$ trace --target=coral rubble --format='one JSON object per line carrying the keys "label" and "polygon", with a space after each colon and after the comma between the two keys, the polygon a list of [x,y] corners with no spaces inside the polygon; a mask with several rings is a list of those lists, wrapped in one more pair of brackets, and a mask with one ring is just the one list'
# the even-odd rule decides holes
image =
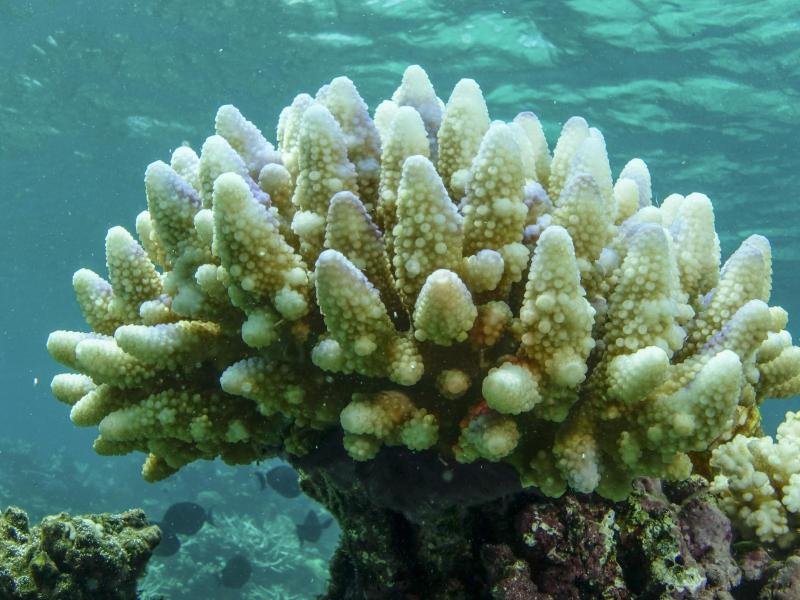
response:
{"label": "coral rubble", "polygon": [[132,510],[119,514],[88,515],[72,517],[65,513],[45,517],[39,526],[30,526],[25,512],[15,507],[8,507],[0,517],[0,597],[11,600],[135,600],[137,596],[137,579],[142,576],[152,551],[160,541],[159,527],[149,524],[142,510]]}
{"label": "coral rubble", "polygon": [[409,67],[397,92],[371,116],[351,80],[339,76],[312,96],[302,93],[279,115],[276,148],[232,106],[223,106],[199,156],[186,146],[146,170],[147,209],[136,221],[138,240],[122,227],[111,228],[106,239],[108,279],[83,268],[72,279],[78,301],[92,331],[51,333],[47,348],[56,359],[77,373],[57,375],[51,386],[56,397],[69,405],[76,425],[100,427],[94,449],[106,455],[145,451],[144,478],[161,480],[192,460],[218,457],[241,464],[279,453],[307,453],[327,430],[342,426],[344,446],[355,461],[374,459],[384,445],[429,450],[463,461],[502,461],[514,466],[524,483],[555,497],[570,489],[622,500],[638,475],[685,480],[695,465],[706,471],[709,449],[735,435],[758,432],[760,401],[800,392],[800,369],[781,308],[768,306],[771,281],[771,250],[766,238],[751,235],[722,265],[711,203],[704,194],[672,195],[654,206],[648,169],[641,159],[630,160],[614,180],[602,134],[578,116],[566,122],[551,154],[539,118],[525,111],[509,122],[491,121],[479,85],[465,78],[442,103],[421,67]]}

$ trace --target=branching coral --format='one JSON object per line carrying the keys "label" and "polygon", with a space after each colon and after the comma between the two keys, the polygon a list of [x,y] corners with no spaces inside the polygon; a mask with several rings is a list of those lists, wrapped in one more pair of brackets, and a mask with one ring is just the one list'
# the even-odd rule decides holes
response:
{"label": "branching coral", "polygon": [[718,496],[720,504],[743,535],[748,538],[756,538],[765,543],[773,543],[785,547],[796,543],[800,521],[800,413],[789,413],[778,428],[776,439],[769,437],[749,437],[741,434],[714,449],[710,463],[715,475],[711,489]]}
{"label": "branching coral", "polygon": [[722,265],[711,203],[704,194],[673,195],[654,207],[647,166],[639,159],[630,160],[614,182],[602,134],[578,116],[567,121],[551,155],[538,117],[526,111],[509,123],[491,121],[478,83],[460,80],[446,105],[437,97],[425,72],[410,66],[397,92],[377,108],[374,123],[351,80],[340,76],[312,97],[303,93],[279,115],[276,150],[233,106],[222,107],[199,157],[189,148],[178,148],[169,163],[153,162],[145,174],[148,209],[137,220],[138,243],[123,227],[112,228],[106,242],[108,281],[85,269],[75,274],[74,289],[92,333],[54,332],[47,343],[52,356],[80,374],[58,375],[52,383],[55,396],[71,406],[75,424],[100,426],[95,448],[102,454],[147,451],[144,477],[162,479],[194,459],[216,457],[240,464],[283,451],[302,453],[311,449],[316,433],[342,425],[346,448],[356,460],[370,459],[386,444],[453,454],[460,460],[509,461],[525,482],[555,496],[569,488],[620,499],[637,475],[684,479],[716,443],[758,429],[758,404],[767,396],[787,396],[800,391],[800,363],[786,331],[786,312],[768,306],[772,261],[768,240],[753,235]]}

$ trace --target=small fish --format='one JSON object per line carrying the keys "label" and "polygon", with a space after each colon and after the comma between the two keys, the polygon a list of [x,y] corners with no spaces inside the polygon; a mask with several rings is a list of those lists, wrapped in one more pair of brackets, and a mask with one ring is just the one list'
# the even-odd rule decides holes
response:
{"label": "small fish", "polygon": [[260,485],[260,489],[263,490],[268,486],[286,498],[294,498],[300,495],[301,491],[299,484],[297,472],[291,467],[283,465],[271,469],[265,473],[259,472],[255,473]]}
{"label": "small fish", "polygon": [[237,554],[227,561],[220,574],[220,582],[223,586],[231,588],[240,588],[246,584],[252,573],[252,567],[250,561],[243,555]]}
{"label": "small fish", "polygon": [[214,526],[213,516],[211,510],[206,511],[202,506],[193,502],[179,502],[170,506],[167,510],[162,520],[163,525],[172,532],[188,535],[192,535],[198,532],[206,521]]}
{"label": "small fish", "polygon": [[171,556],[177,553],[181,546],[181,543],[175,532],[171,530],[162,523],[156,523],[161,530],[161,538],[160,542],[153,551],[153,554],[160,556]]}
{"label": "small fish", "polygon": [[296,524],[296,533],[302,547],[304,541],[312,542],[317,542],[321,535],[322,531],[331,525],[333,519],[329,518],[322,522],[319,519],[317,515],[313,510],[309,510],[304,522],[300,524]]}

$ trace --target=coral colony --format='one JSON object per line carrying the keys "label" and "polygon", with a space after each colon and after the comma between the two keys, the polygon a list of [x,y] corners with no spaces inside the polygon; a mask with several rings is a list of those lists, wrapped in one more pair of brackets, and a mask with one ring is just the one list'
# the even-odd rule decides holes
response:
{"label": "coral colony", "polygon": [[569,489],[621,500],[639,475],[678,480],[714,468],[715,486],[731,516],[763,540],[780,540],[800,506],[799,424],[792,415],[776,443],[785,464],[766,459],[771,441],[746,439],[760,433],[759,405],[766,398],[800,393],[800,352],[786,331],[787,312],[768,305],[771,283],[771,249],[764,236],[749,236],[722,266],[711,201],[703,194],[671,195],[655,206],[646,163],[633,158],[613,180],[602,134],[578,116],[567,120],[551,153],[538,117],[523,111],[510,122],[491,121],[479,86],[470,78],[459,81],[445,105],[420,67],[411,66],[393,96],[378,106],[373,119],[351,80],[340,76],[311,96],[303,93],[279,114],[276,149],[232,105],[223,106],[199,155],[186,146],[176,149],[169,163],[154,161],[144,174],[148,208],[136,220],[137,239],[123,227],[112,227],[106,238],[108,280],[85,268],[75,274],[72,285],[91,332],[54,331],[47,343],[52,356],[77,373],[57,375],[51,385],[56,398],[72,406],[70,417],[77,426],[100,426],[94,449],[103,456],[145,451],[144,478],[162,480],[193,460],[218,457],[237,465],[277,454],[304,455],[324,432],[341,427],[344,447],[355,461],[369,461],[386,445],[436,451],[459,461],[505,461],[517,469],[521,482],[554,497]]}

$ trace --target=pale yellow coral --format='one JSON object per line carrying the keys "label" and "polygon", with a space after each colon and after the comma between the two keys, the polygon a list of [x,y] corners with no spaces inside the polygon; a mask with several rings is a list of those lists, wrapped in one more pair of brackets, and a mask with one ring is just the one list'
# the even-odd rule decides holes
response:
{"label": "pale yellow coral", "polygon": [[[579,145],[570,165],[571,178],[580,173],[586,173],[590,175],[602,197],[605,211],[610,215],[612,222],[616,214],[612,185],[612,177],[605,142],[601,133],[595,128],[590,128],[587,136]],[[570,178],[568,177],[565,184],[569,184]],[[560,202],[560,196],[557,200],[556,205]],[[566,187],[562,189],[562,194],[566,189]]]}
{"label": "pale yellow coral", "polygon": [[70,412],[70,419],[75,425],[85,427],[98,425],[106,416],[115,411],[124,408],[130,401],[130,397],[118,389],[106,384],[103,384],[89,391],[74,404]]}
{"label": "pale yellow coral", "polygon": [[653,445],[652,450],[667,453],[703,450],[723,431],[729,427],[741,390],[742,365],[738,356],[730,350],[723,350],[710,359],[688,385],[669,396],[662,396],[653,404],[646,407],[642,414],[642,420],[648,423],[647,440]]}
{"label": "pale yellow coral", "polygon": [[158,234],[154,229],[154,225],[149,211],[146,210],[139,213],[136,218],[135,229],[140,242],[145,251],[152,261],[157,266],[163,266],[167,264],[167,260],[166,252],[160,239]]}
{"label": "pale yellow coral", "polygon": [[541,400],[536,377],[524,365],[509,363],[508,362],[489,371],[482,384],[482,394],[489,407],[501,413],[515,415],[529,411]]}
{"label": "pale yellow coral", "polygon": [[565,426],[560,432],[554,447],[554,453],[558,469],[571,489],[584,493],[588,493],[597,489],[601,482],[600,461],[600,450],[596,434],[589,424],[585,423],[583,419],[576,419]]}
{"label": "pale yellow coral", "polygon": [[386,144],[393,119],[400,107],[397,103],[391,100],[383,100],[376,108],[374,114],[374,122],[379,134],[381,141],[383,147]]}
{"label": "pale yellow coral", "polygon": [[520,433],[515,422],[508,417],[496,414],[487,414],[478,416],[471,420],[468,426],[462,430],[457,445],[454,449],[455,455],[458,460],[464,462],[471,462],[479,458],[495,462],[507,457],[516,447],[520,438]]}
{"label": "pale yellow coral", "polygon": [[317,92],[316,100],[328,109],[341,127],[345,138],[348,157],[355,167],[357,178],[357,187],[361,200],[369,210],[374,209],[377,201],[379,180],[381,175],[381,152],[378,132],[369,114],[367,106],[350,79],[346,77],[337,77]]}
{"label": "pale yellow coral", "polygon": [[69,405],[73,405],[85,395],[97,387],[89,376],[81,374],[71,374],[66,373],[56,375],[51,382],[51,390],[54,396],[62,402]]}
{"label": "pale yellow coral", "polygon": [[619,178],[615,184],[613,189],[614,199],[617,209],[615,222],[620,224],[636,213],[639,209],[639,190],[634,180],[627,178]]}
{"label": "pale yellow coral", "polygon": [[[336,421],[341,407],[333,397],[323,398],[322,378],[318,372],[305,372],[288,364],[269,361],[261,357],[253,357],[235,363],[227,368],[220,377],[220,385],[225,392],[252,400],[256,403],[258,411],[265,416],[276,414],[292,415],[296,423],[305,424],[315,428],[322,428]],[[309,402],[311,396],[316,397],[313,404]]]}
{"label": "pale yellow coral", "polygon": [[308,312],[309,283],[304,263],[292,247],[288,245],[280,233],[276,215],[253,197],[245,181],[235,174],[229,173],[219,177],[214,183],[214,249],[231,278],[232,283],[258,303],[271,301],[277,311],[287,319],[296,320]]}
{"label": "pale yellow coral", "polygon": [[612,218],[599,187],[592,176],[579,170],[571,177],[562,193],[553,215],[552,223],[566,229],[571,239],[580,270],[588,279],[593,264],[599,257],[604,247],[608,245],[613,234]]}
{"label": "pale yellow coral", "polygon": [[157,367],[153,367],[129,354],[125,353],[112,339],[90,339],[79,342],[75,348],[75,354],[80,370],[90,376],[95,383],[109,383],[113,382],[115,386],[126,389],[137,388],[153,377],[157,371]]}
{"label": "pale yellow coral", "polygon": [[533,177],[537,182],[543,186],[548,185],[550,172],[551,158],[543,128],[540,121],[536,115],[531,112],[522,112],[514,118],[513,123],[520,127],[527,137],[530,144],[533,155],[528,160],[532,160],[534,168]]}
{"label": "pale yellow coral", "polygon": [[431,157],[435,158],[438,152],[437,141],[437,136],[444,112],[444,103],[438,98],[426,72],[418,65],[411,65],[404,71],[401,83],[392,96],[392,102],[399,106],[412,106],[422,118],[428,135]]}
{"label": "pale yellow coral", "polygon": [[437,390],[444,398],[453,399],[463,396],[469,388],[471,383],[469,376],[466,372],[458,369],[447,369],[440,372],[437,377],[436,384]]}
{"label": "pale yellow coral", "polygon": [[153,230],[157,235],[158,243],[164,247],[171,265],[184,252],[184,245],[194,241],[193,219],[202,206],[202,201],[194,188],[171,167],[160,161],[149,164],[145,174],[145,188],[147,196],[148,210],[153,223]]}
{"label": "pale yellow coral", "polygon": [[118,327],[114,335],[115,340],[122,350],[144,362],[153,364],[173,371],[183,364],[201,360],[207,355],[207,348],[216,344],[221,336],[221,330],[218,324],[199,321],[180,321],[175,323],[159,324],[153,326],[137,325],[126,325]]}
{"label": "pale yellow coral", "polygon": [[495,250],[487,249],[482,249],[475,254],[464,259],[463,266],[464,275],[467,282],[471,289],[477,292],[491,291],[496,289],[500,282],[505,269],[505,262],[501,253]]}
{"label": "pale yellow coral", "polygon": [[296,96],[290,106],[285,107],[280,113],[277,128],[277,139],[280,149],[282,162],[293,178],[296,179],[300,170],[299,148],[300,144],[300,134],[302,118],[305,111],[315,100],[307,93],[303,93]]}
{"label": "pale yellow coral", "polygon": [[190,147],[185,145],[180,145],[173,152],[170,159],[170,167],[181,177],[191,185],[194,190],[200,190],[199,173],[199,158],[195,151]]}
{"label": "pale yellow coral", "polygon": [[752,235],[744,241],[725,263],[719,275],[719,282],[699,308],[697,316],[688,328],[688,338],[682,350],[682,356],[695,351],[722,327],[724,321],[732,315],[749,300],[755,299],[768,301],[771,287],[771,250],[768,240],[762,236]]}
{"label": "pale yellow coral", "polygon": [[[85,320],[94,331],[111,335],[117,327],[126,322],[126,316],[118,313],[112,309],[112,302],[114,295],[111,284],[94,272],[88,269],[79,269],[73,276],[73,289]],[[127,317],[131,318],[129,311]]]}
{"label": "pale yellow coral", "polygon": [[421,117],[415,109],[410,107],[400,107],[393,115],[383,142],[381,158],[381,171],[379,193],[380,202],[377,213],[384,230],[391,240],[394,235],[394,227],[397,222],[397,206],[400,182],[406,159],[412,156],[429,157],[429,144],[426,131]]}
{"label": "pale yellow coral", "polygon": [[385,304],[391,312],[399,309],[400,302],[392,275],[382,233],[374,223],[361,201],[352,192],[339,192],[331,198],[327,220],[324,246],[342,253],[377,287]]}
{"label": "pale yellow coral", "polygon": [[[112,228],[106,241],[107,277],[82,269],[73,277],[76,297],[92,332],[54,332],[47,341],[51,355],[78,374],[61,374],[52,381],[53,395],[70,406],[75,425],[100,427],[94,450],[103,455],[147,452],[143,473],[149,481],[165,477],[193,460],[215,458],[239,464],[276,454],[311,452],[332,427],[342,426],[346,451],[357,460],[371,459],[385,445],[452,453],[459,461],[508,460],[526,483],[552,496],[571,489],[623,499],[636,476],[687,478],[694,463],[706,467],[711,448],[759,427],[758,405],[766,398],[800,392],[800,351],[788,336],[786,311],[767,305],[771,282],[771,251],[765,238],[752,235],[719,270],[719,247],[710,200],[701,194],[669,195],[659,207],[653,206],[650,173],[642,160],[630,160],[613,183],[604,137],[579,116],[566,121],[551,157],[539,118],[524,111],[510,123],[491,122],[480,89],[473,80],[460,80],[444,108],[422,68],[413,65],[390,100],[381,104],[372,120],[352,81],[337,77],[315,95],[301,94],[279,116],[276,148],[233,106],[222,106],[199,157],[188,147],[177,148],[168,163],[152,162],[144,176],[148,207],[135,221],[139,243],[123,228]],[[764,496],[749,529],[780,540],[800,507],[800,472],[784,474],[778,504]]]}
{"label": "pale yellow coral", "polygon": [[284,165],[272,163],[268,163],[263,167],[258,176],[258,183],[260,188],[269,194],[270,198],[271,204],[276,207],[284,219],[290,220],[295,211],[291,201],[293,190],[292,176]]}
{"label": "pale yellow coral", "polygon": [[800,522],[800,413],[789,412],[778,429],[775,441],[770,437],[747,437],[739,434],[732,440],[718,447],[713,451],[711,462],[714,478],[711,489],[717,496],[722,507],[743,535],[757,538],[764,543],[774,543],[785,548],[796,543],[798,526]]}
{"label": "pale yellow coral", "polygon": [[508,304],[502,301],[492,301],[478,306],[478,314],[470,334],[470,339],[473,345],[477,347],[491,347],[495,345],[506,331],[508,325],[512,317],[512,312]]}
{"label": "pale yellow coral", "polygon": [[717,284],[719,276],[720,248],[719,240],[714,228],[714,219],[713,208],[709,199],[703,194],[693,193],[680,200],[675,199],[674,212],[664,224],[671,233],[676,249],[676,256],[681,278],[681,286],[692,301],[699,303],[699,299]]}
{"label": "pale yellow coral", "polygon": [[123,318],[134,320],[138,318],[138,310],[141,303],[158,297],[162,290],[161,280],[155,266],[143,249],[123,227],[112,227],[106,237],[106,261],[113,294],[107,310]]}
{"label": "pale yellow coral", "polygon": [[253,192],[257,186],[251,178],[245,161],[233,148],[225,138],[219,135],[213,135],[206,139],[202,147],[198,169],[198,178],[200,186],[199,192],[202,198],[204,208],[211,208],[213,203],[213,187],[218,176],[227,173],[235,173],[241,176]]}
{"label": "pale yellow coral", "polygon": [[174,391],[168,390],[151,396],[136,405],[112,412],[100,422],[99,430],[104,439],[111,441],[129,441],[140,439],[145,431],[161,433],[157,437],[197,443],[201,445],[211,442],[217,437],[233,442],[242,440],[231,439],[233,423],[243,423],[252,409],[252,403],[245,402],[241,399],[216,393],[193,392],[189,390]]}
{"label": "pale yellow coral", "polygon": [[454,272],[444,269],[438,269],[428,276],[418,296],[413,315],[414,331],[415,338],[420,341],[428,341],[443,346],[449,346],[456,342],[464,341],[477,316],[477,311],[467,288]]}
{"label": "pale yellow coral", "polygon": [[608,391],[609,395],[626,403],[631,403],[642,399],[651,390],[659,386],[666,378],[669,365],[669,356],[665,350],[657,346],[648,346],[630,354],[619,355],[611,361],[608,371]]}
{"label": "pale yellow coral", "polygon": [[469,256],[483,249],[499,250],[506,245],[520,241],[528,209],[523,202],[524,175],[520,152],[511,129],[505,123],[495,122],[490,127],[483,139],[470,169],[466,192],[466,203],[464,207],[464,253]]}
{"label": "pale yellow coral", "polygon": [[456,85],[447,103],[438,135],[438,171],[451,196],[458,202],[463,195],[467,180],[467,174],[473,159],[477,153],[483,137],[490,125],[488,110],[479,85],[473,79],[462,79]]}
{"label": "pale yellow coral", "polygon": [[651,205],[652,200],[651,177],[647,166],[645,162],[638,158],[634,158],[626,163],[619,175],[618,181],[627,179],[635,182],[638,192],[638,202],[640,208]]}
{"label": "pale yellow coral", "polygon": [[591,335],[595,311],[585,299],[585,293],[580,284],[580,275],[572,241],[567,231],[560,226],[550,226],[543,232],[533,256],[524,298],[520,311],[521,331],[521,353],[533,361],[552,385],[565,388],[574,388],[584,379],[587,367],[586,360],[595,343]]}
{"label": "pale yellow coral", "polygon": [[800,393],[800,348],[792,345],[791,335],[785,329],[777,332],[771,331],[766,339],[758,350],[758,370],[760,374],[759,383],[761,396],[786,397]]}
{"label": "pale yellow coral", "polygon": [[555,147],[550,168],[548,191],[551,197],[556,201],[566,183],[571,170],[571,164],[581,144],[589,135],[589,125],[583,117],[571,117],[564,125]]}
{"label": "pale yellow coral", "polygon": [[428,449],[438,440],[438,424],[434,416],[421,409],[417,408],[405,394],[394,391],[385,391],[369,396],[355,394],[349,404],[342,410],[340,420],[345,433],[345,444],[351,456],[358,461],[373,457],[382,444],[391,445],[402,444],[414,450]]}
{"label": "pale yellow coral", "polygon": [[654,345],[662,348],[670,355],[681,347],[685,333],[679,323],[692,313],[679,293],[677,265],[664,228],[652,224],[644,224],[630,229],[627,253],[620,267],[619,279],[615,288],[608,299],[609,318],[605,327],[606,356],[612,357],[618,354],[634,352],[648,345]]}
{"label": "pale yellow coral", "polygon": [[[316,266],[316,280],[317,300],[325,320],[326,326],[331,335],[330,343],[324,339],[319,343],[327,345],[317,349],[317,365],[324,369],[345,372],[355,372],[370,376],[386,376],[405,385],[412,384],[405,366],[416,364],[416,352],[413,346],[401,342],[378,292],[361,271],[340,253],[334,250],[325,250],[319,257]],[[416,375],[417,380],[422,374],[421,368]]]}
{"label": "pale yellow coral", "polygon": [[258,308],[249,311],[246,320],[242,323],[241,330],[242,340],[249,346],[253,348],[264,348],[269,346],[279,338],[280,334],[279,326],[280,318],[276,312],[268,308],[264,309]]}
{"label": "pale yellow coral", "polygon": [[275,152],[274,148],[264,137],[259,129],[251,122],[244,118],[237,108],[231,105],[224,105],[218,109],[215,119],[215,125],[216,133],[226,139],[231,146],[243,160],[251,177],[255,179],[266,164],[280,161],[279,155]]}
{"label": "pale yellow coral", "polygon": [[358,192],[357,174],[354,166],[348,157],[346,141],[341,127],[327,108],[315,102],[306,109],[301,118],[298,145],[298,173],[292,202],[298,209],[293,218],[292,228],[301,240],[301,251],[308,260],[314,260],[322,247],[326,214],[331,196],[340,191]]}
{"label": "pale yellow coral", "polygon": [[409,302],[413,302],[427,277],[438,268],[456,270],[460,267],[462,239],[462,218],[448,197],[444,187],[432,163],[422,155],[408,157],[404,162],[399,188],[397,208],[397,224],[394,231],[394,267],[399,289]]}

